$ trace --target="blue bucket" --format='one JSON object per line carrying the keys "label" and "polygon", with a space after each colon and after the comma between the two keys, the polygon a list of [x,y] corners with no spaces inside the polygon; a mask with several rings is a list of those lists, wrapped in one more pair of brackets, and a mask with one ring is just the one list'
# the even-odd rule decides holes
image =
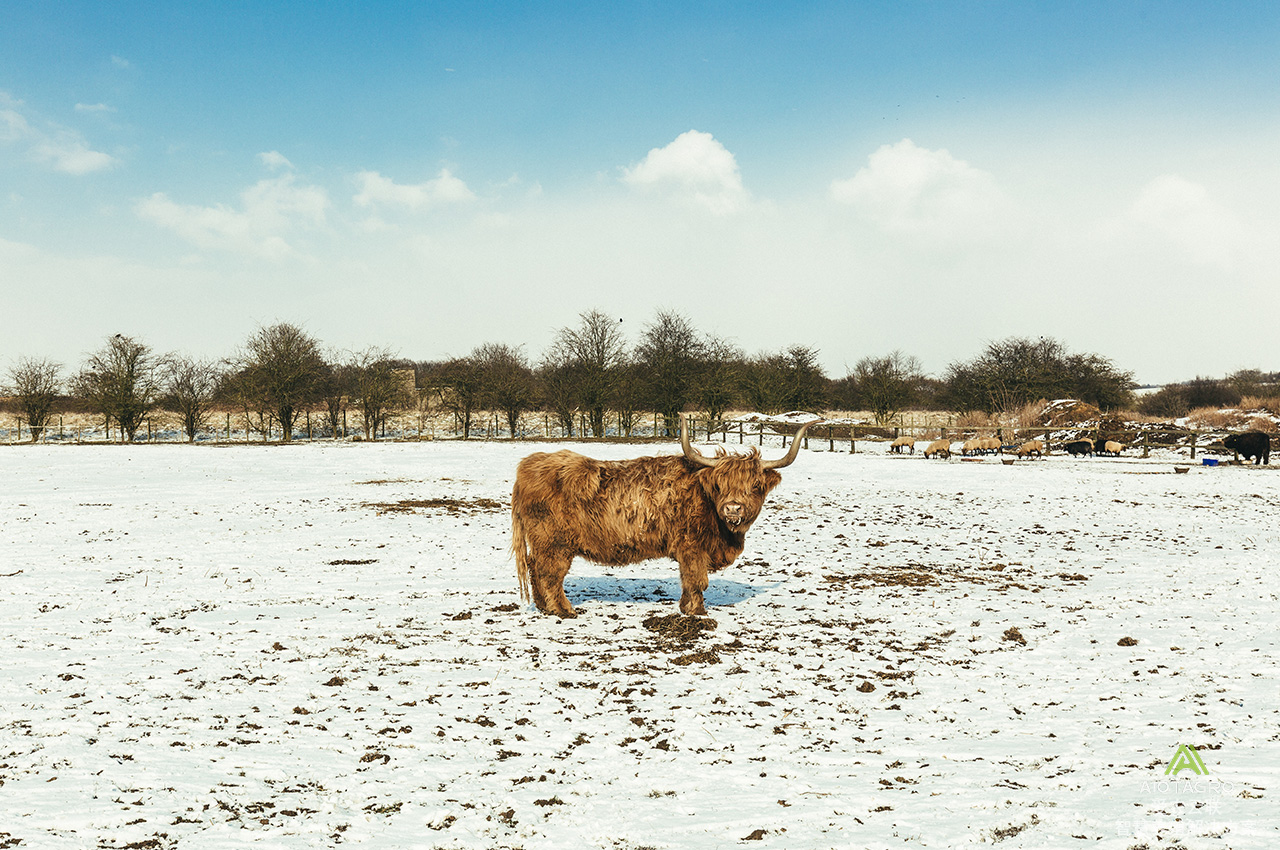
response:
{"label": "blue bucket", "polygon": [[1215,458],[1202,458],[1202,465],[1208,467],[1213,467],[1219,465],[1219,460]]}

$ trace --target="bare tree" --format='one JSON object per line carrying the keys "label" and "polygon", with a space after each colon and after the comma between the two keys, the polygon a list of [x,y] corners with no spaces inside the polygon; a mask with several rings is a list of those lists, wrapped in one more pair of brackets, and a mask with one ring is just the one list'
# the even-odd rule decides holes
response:
{"label": "bare tree", "polygon": [[726,410],[737,401],[743,374],[744,353],[737,346],[722,338],[708,334],[702,345],[702,364],[697,380],[694,397],[705,409],[712,428],[719,426]]}
{"label": "bare tree", "polygon": [[216,392],[215,398],[222,403],[233,406],[239,409],[244,420],[246,436],[252,432],[260,433],[266,439],[271,426],[272,415],[265,398],[256,383],[251,370],[242,367],[232,371],[224,371]]}
{"label": "bare tree", "polygon": [[1052,338],[1010,338],[990,343],[981,355],[971,361],[952,364],[948,369],[947,380],[951,404],[958,410],[982,410],[990,413],[1014,409],[1039,399],[1074,398],[1094,404],[1103,409],[1115,409],[1132,403],[1132,374],[1118,369],[1111,361],[1098,355],[1070,354],[1062,343]]}
{"label": "bare tree", "polygon": [[616,371],[626,360],[626,344],[617,320],[597,309],[580,313],[580,324],[575,328],[565,327],[558,331],[543,361],[567,384],[566,388],[576,399],[575,406],[586,412],[594,436],[603,436],[605,411],[609,407]]}
{"label": "bare tree", "polygon": [[874,415],[879,424],[886,424],[912,402],[923,377],[920,361],[913,356],[896,351],[881,357],[865,357],[858,361],[849,376],[858,397]]}
{"label": "bare tree", "polygon": [[613,403],[619,418],[620,430],[624,437],[631,437],[645,403],[646,389],[641,367],[631,359],[616,368],[612,395]]}
{"label": "bare tree", "polygon": [[282,441],[291,441],[296,420],[308,406],[319,400],[321,384],[326,365],[318,342],[296,325],[280,323],[261,328],[251,335],[238,359],[245,375],[246,390],[258,398],[263,407],[271,411],[282,430]]}
{"label": "bare tree", "polygon": [[766,414],[774,414],[782,412],[787,409],[787,367],[786,358],[782,354],[765,352],[754,357],[744,365],[741,384],[742,392],[747,404],[755,411]]}
{"label": "bare tree", "polygon": [[818,350],[812,347],[796,344],[781,352],[759,354],[743,367],[742,391],[747,401],[756,411],[770,414],[793,410],[819,410],[825,406],[828,395],[828,380],[818,362]]}
{"label": "bare tree", "polygon": [[660,310],[652,323],[648,324],[636,351],[636,358],[643,371],[649,400],[654,410],[664,417],[665,436],[671,436],[678,432],[678,416],[694,398],[694,386],[704,349],[700,336],[689,320],[678,312]]}
{"label": "bare tree", "polygon": [[568,436],[572,437],[575,433],[575,414],[578,408],[578,398],[575,368],[572,363],[561,363],[545,360],[536,374],[543,393],[544,402]]}
{"label": "bare tree", "polygon": [[90,356],[87,363],[72,381],[73,393],[84,400],[89,407],[105,416],[109,429],[112,419],[120,426],[122,440],[133,441],[146,416],[155,405],[160,391],[159,364],[150,347],[131,337],[116,334],[108,339],[103,349]]}
{"label": "bare tree", "polygon": [[815,411],[823,409],[827,403],[829,382],[819,362],[819,350],[814,347],[797,344],[789,347],[784,353],[786,365],[786,406],[788,410],[798,410]]}
{"label": "bare tree", "polygon": [[532,407],[536,398],[536,379],[521,349],[498,343],[488,343],[477,348],[471,355],[481,367],[484,403],[492,409],[501,411],[506,419],[510,436],[514,439],[518,434],[520,417]]}
{"label": "bare tree", "polygon": [[324,415],[332,438],[336,440],[346,436],[343,432],[346,412],[354,391],[354,368],[350,356],[331,352],[326,358],[325,367],[318,381],[317,394],[324,409]]}
{"label": "bare tree", "polygon": [[[394,354],[387,348],[371,347],[353,355],[350,360],[351,387],[354,398],[358,400],[362,414],[366,439],[376,439],[380,429],[384,428],[392,411],[405,408],[413,401],[413,385],[412,370],[400,370]],[[406,371],[410,374],[406,381]]]}
{"label": "bare tree", "polygon": [[464,439],[469,439],[473,416],[483,403],[484,389],[482,369],[474,357],[460,357],[435,365],[429,377],[430,386],[438,392],[442,406],[454,414],[456,424]]}
{"label": "bare tree", "polygon": [[23,357],[9,371],[10,385],[6,391],[15,397],[17,407],[27,422],[33,443],[40,439],[51,415],[60,387],[59,373],[62,366],[50,360]]}
{"label": "bare tree", "polygon": [[210,360],[198,359],[183,355],[172,355],[164,359],[162,367],[163,395],[160,400],[161,406],[179,415],[189,442],[193,442],[199,431],[205,428],[222,378],[222,373],[218,364]]}

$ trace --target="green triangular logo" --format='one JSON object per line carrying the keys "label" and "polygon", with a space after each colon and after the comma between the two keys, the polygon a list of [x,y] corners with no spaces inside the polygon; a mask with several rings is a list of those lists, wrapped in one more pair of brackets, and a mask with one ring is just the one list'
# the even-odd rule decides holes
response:
{"label": "green triangular logo", "polygon": [[1207,775],[1209,772],[1194,746],[1184,744],[1179,746],[1165,771],[1165,775],[1176,775],[1184,769],[1191,769],[1196,775]]}

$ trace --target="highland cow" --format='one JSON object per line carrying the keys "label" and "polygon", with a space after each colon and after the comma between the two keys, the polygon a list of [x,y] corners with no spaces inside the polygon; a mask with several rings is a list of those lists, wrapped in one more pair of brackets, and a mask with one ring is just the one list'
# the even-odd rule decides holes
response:
{"label": "highland cow", "polygon": [[681,439],[683,454],[616,461],[595,460],[567,450],[529,455],[518,464],[512,495],[512,547],[522,599],[531,600],[540,611],[563,617],[577,616],[562,586],[575,556],[604,565],[622,565],[666,556],[678,562],[682,588],[679,610],[688,615],[706,615],[703,594],[708,585],[708,574],[726,568],[743,552],[745,534],[758,516],[766,495],[782,480],[777,470],[794,462],[809,424],[799,429],[785,457],[767,462],[753,448],[750,454],[728,454],[721,450],[709,458],[692,449],[682,416]]}

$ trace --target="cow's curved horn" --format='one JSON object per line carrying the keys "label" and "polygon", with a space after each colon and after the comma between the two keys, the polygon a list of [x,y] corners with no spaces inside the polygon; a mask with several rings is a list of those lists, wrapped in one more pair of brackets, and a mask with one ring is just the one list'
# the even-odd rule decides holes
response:
{"label": "cow's curved horn", "polygon": [[764,469],[775,469],[785,467],[791,464],[796,458],[803,438],[809,427],[821,420],[815,420],[807,423],[798,430],[794,437],[790,448],[787,454],[778,460],[766,461],[761,462]]}
{"label": "cow's curved horn", "polygon": [[680,431],[681,445],[684,456],[691,461],[696,464],[707,467],[715,467],[717,464],[717,459],[707,457],[701,454],[692,448],[690,444],[690,439],[687,430],[685,414],[680,414]]}

